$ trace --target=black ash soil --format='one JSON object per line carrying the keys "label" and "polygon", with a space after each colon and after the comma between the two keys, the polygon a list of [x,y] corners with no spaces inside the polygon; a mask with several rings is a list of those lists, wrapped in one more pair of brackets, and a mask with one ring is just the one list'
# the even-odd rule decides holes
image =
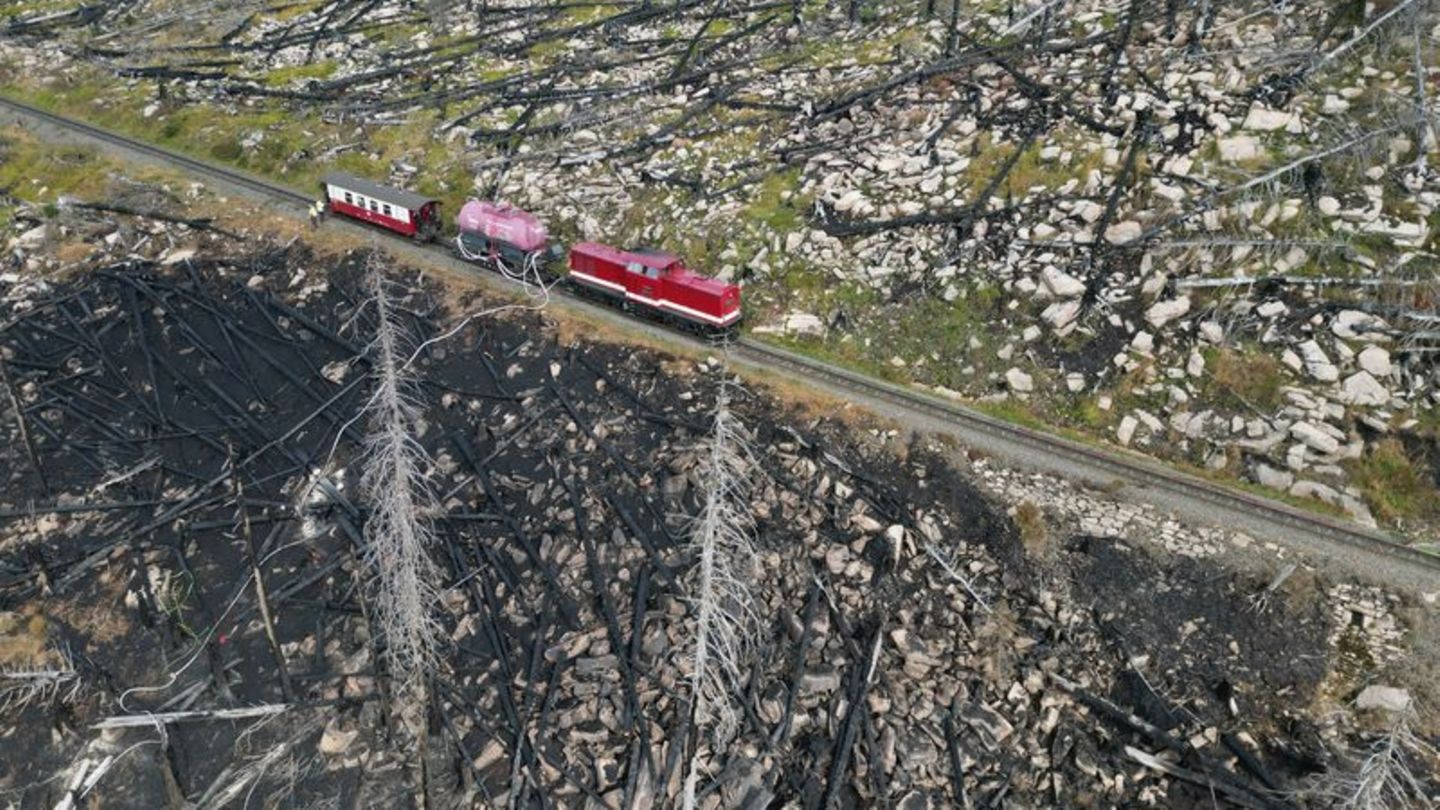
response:
{"label": "black ash soil", "polygon": [[[269,806],[412,807],[416,747],[384,722],[387,677],[357,559],[366,509],[356,493],[356,412],[370,392],[363,349],[372,323],[358,280],[365,257],[353,254],[325,273],[322,259],[297,248],[180,263],[112,266],[3,314],[1,339],[45,476],[36,475],[12,417],[4,421],[0,612],[27,619],[5,637],[6,667],[72,667],[83,689],[5,708],[0,793],[21,808],[53,806],[77,762],[118,756],[100,806],[150,808],[247,794]],[[747,390],[735,406],[752,431],[763,474],[755,505],[766,564],[759,580],[766,638],[743,690],[746,709],[738,739],[699,751],[725,807],[834,799],[844,806],[954,806],[961,788],[978,806],[1208,806],[1208,791],[1138,768],[1123,746],[1157,752],[1161,744],[1084,703],[1096,699],[1142,716],[1197,748],[1174,754],[1192,771],[1215,773],[1257,793],[1263,789],[1206,730],[1248,733],[1261,744],[1254,754],[1282,780],[1299,771],[1273,752],[1301,747],[1295,723],[1329,665],[1322,605],[1273,605],[1263,617],[1247,607],[1259,586],[1202,562],[1162,562],[1103,538],[1064,543],[1043,566],[1027,562],[1015,525],[921,439],[898,458],[879,436]],[[433,683],[427,787],[434,799],[473,807],[505,804],[513,784],[521,807],[667,801],[687,755],[676,738],[685,714],[683,581],[690,566],[681,516],[698,508],[694,445],[707,425],[720,365],[605,343],[560,345],[541,314],[481,318],[417,358],[427,422],[421,440],[435,457],[447,633],[452,641]],[[220,709],[289,703],[267,723],[211,719],[104,732],[90,726],[111,715]],[[482,304],[427,290],[404,300],[417,337],[436,335],[441,321]],[[267,644],[254,591],[244,517],[275,609],[280,656]],[[933,559],[928,546],[971,582],[972,594]],[[1057,677],[1078,684],[1084,699],[1058,687]],[[874,674],[864,665],[879,638]]]}

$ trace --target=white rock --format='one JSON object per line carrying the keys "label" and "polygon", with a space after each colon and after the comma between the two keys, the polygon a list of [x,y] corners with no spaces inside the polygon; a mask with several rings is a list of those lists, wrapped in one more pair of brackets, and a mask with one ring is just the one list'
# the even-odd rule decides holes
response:
{"label": "white rock", "polygon": [[1112,244],[1124,244],[1135,241],[1143,234],[1143,226],[1138,222],[1132,220],[1114,224],[1107,228],[1104,235],[1106,240]]}
{"label": "white rock", "polygon": [[1352,405],[1367,406],[1384,405],[1390,400],[1390,392],[1372,376],[1369,372],[1362,370],[1346,378],[1342,384],[1341,401]]}
{"label": "white rock", "polygon": [[1321,112],[1327,115],[1332,115],[1344,113],[1349,110],[1349,103],[1335,94],[1326,94],[1323,100]]}
{"label": "white rock", "polygon": [[1327,217],[1334,217],[1340,213],[1342,206],[1337,198],[1330,196],[1320,196],[1316,202],[1317,207],[1321,214]]}
{"label": "white rock", "polygon": [[1273,318],[1285,313],[1288,309],[1287,305],[1283,302],[1279,301],[1267,301],[1256,308],[1256,313],[1263,318]]}
{"label": "white rock", "polygon": [[49,226],[43,224],[27,230],[11,241],[11,247],[23,250],[34,250],[42,246],[46,241]]}
{"label": "white rock", "polygon": [[1339,371],[1316,341],[1310,340],[1299,345],[1297,349],[1303,361],[1306,372],[1313,378],[1321,382],[1333,382],[1339,380]]}
{"label": "white rock", "polygon": [[795,312],[787,315],[784,325],[784,330],[788,333],[794,334],[816,336],[823,335],[825,328],[823,321],[816,315],[807,313]]}
{"label": "white rock", "polygon": [[1154,346],[1154,336],[1148,332],[1142,330],[1136,333],[1130,344],[1131,349],[1141,354],[1148,355],[1152,353]]}
{"label": "white rock", "polygon": [[318,750],[323,754],[332,755],[341,754],[348,750],[359,736],[359,729],[342,725],[340,718],[332,718],[327,724],[318,745]]}
{"label": "white rock", "polygon": [[1134,413],[1140,420],[1151,432],[1158,433],[1164,430],[1164,424],[1154,415],[1142,409],[1137,409]]}
{"label": "white rock", "polygon": [[1258,106],[1252,106],[1241,127],[1246,130],[1267,132],[1281,130],[1290,125],[1293,117],[1291,113],[1274,110]]}
{"label": "white rock", "polygon": [[1298,480],[1290,487],[1289,494],[1295,497],[1306,498],[1312,498],[1327,503],[1339,505],[1340,495],[1334,488],[1318,482],[1306,480]]}
{"label": "white rock", "polygon": [[1165,286],[1169,278],[1165,273],[1154,273],[1146,278],[1142,283],[1141,288],[1142,294],[1148,297],[1156,297]]}
{"label": "white rock", "polygon": [[1239,135],[1231,137],[1222,138],[1217,142],[1220,158],[1227,162],[1236,163],[1252,160],[1260,156],[1262,152],[1259,142],[1255,138],[1245,135]]}
{"label": "white rock", "polygon": [[1190,377],[1202,377],[1205,367],[1205,360],[1201,353],[1192,351],[1187,361],[1186,372]]}
{"label": "white rock", "polygon": [[1201,335],[1206,341],[1215,344],[1222,344],[1224,340],[1224,327],[1219,323],[1212,320],[1208,320],[1201,323],[1199,327]]}
{"label": "white rock", "polygon": [[1407,710],[1411,703],[1411,696],[1406,689],[1375,684],[1366,687],[1356,698],[1355,705],[1358,709],[1367,710],[1373,710],[1377,709],[1393,712],[1402,712]]}
{"label": "white rock", "polygon": [[834,207],[835,211],[842,213],[848,212],[857,207],[864,200],[864,196],[862,192],[858,190],[851,190],[843,195],[835,202]]}
{"label": "white rock", "polygon": [[1077,319],[1081,308],[1081,303],[1075,300],[1053,302],[1041,314],[1042,319],[1058,330],[1070,325]]}
{"label": "white rock", "polygon": [[1082,281],[1051,265],[1043,269],[1041,273],[1041,280],[1044,287],[1056,298],[1070,298],[1077,297],[1083,294],[1085,290],[1085,285]]}
{"label": "white rock", "polygon": [[1092,201],[1086,201],[1077,205],[1074,211],[1081,219],[1087,223],[1092,224],[1100,219],[1104,210],[1103,206],[1096,202]]}
{"label": "white rock", "polygon": [[1152,326],[1159,328],[1187,313],[1190,309],[1191,303],[1187,295],[1182,297],[1158,302],[1151,306],[1146,313],[1146,319]]}
{"label": "white rock", "polygon": [[142,111],[142,117],[147,118],[151,118],[159,112],[161,105],[157,102],[152,102],[144,107]]}
{"label": "white rock", "polygon": [[1170,185],[1156,181],[1153,186],[1156,195],[1171,202],[1177,203],[1183,201],[1187,196],[1185,190],[1178,186]]}
{"label": "white rock", "polygon": [[1034,385],[1033,378],[1028,374],[1014,367],[1006,371],[1004,376],[1007,387],[1012,391],[1018,393],[1028,393],[1034,390]]}
{"label": "white rock", "polygon": [[1339,450],[1340,444],[1338,440],[1314,423],[1305,421],[1298,421],[1290,426],[1290,434],[1295,438],[1314,450],[1326,454],[1332,454]]}
{"label": "white rock", "polygon": [[1263,463],[1258,463],[1255,468],[1256,481],[1261,485],[1282,491],[1287,491],[1294,482],[1294,475],[1287,471],[1277,469]]}
{"label": "white rock", "polygon": [[197,252],[195,248],[191,247],[168,250],[163,256],[160,263],[167,266],[178,264],[184,261],[194,258]]}
{"label": "white rock", "polygon": [[1362,350],[1357,357],[1357,361],[1361,369],[1377,377],[1381,378],[1389,376],[1393,370],[1389,351],[1380,347],[1372,345]]}
{"label": "white rock", "polygon": [[1291,470],[1302,471],[1308,466],[1307,459],[1309,449],[1304,443],[1295,443],[1288,448],[1286,454],[1286,464]]}
{"label": "white rock", "polygon": [[1356,338],[1363,334],[1373,332],[1379,332],[1388,328],[1388,324],[1381,318],[1361,311],[1353,310],[1343,310],[1334,317],[1331,328],[1335,335],[1342,338]]}
{"label": "white rock", "polygon": [[1068,390],[1072,393],[1077,393],[1084,389],[1086,382],[1084,374],[1077,372],[1072,372],[1066,375],[1066,385]]}
{"label": "white rock", "polygon": [[1418,246],[1425,241],[1427,234],[1427,228],[1424,222],[1407,222],[1383,218],[1362,224],[1359,228],[1362,232],[1384,236],[1400,244]]}
{"label": "white rock", "polygon": [[1129,446],[1132,440],[1139,423],[1135,417],[1127,414],[1121,421],[1117,429],[1117,438],[1123,446]]}

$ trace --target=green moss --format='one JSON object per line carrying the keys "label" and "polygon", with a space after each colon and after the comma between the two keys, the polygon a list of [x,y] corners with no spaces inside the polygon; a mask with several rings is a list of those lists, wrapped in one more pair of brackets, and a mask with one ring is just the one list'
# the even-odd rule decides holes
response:
{"label": "green moss", "polygon": [[560,17],[562,27],[567,28],[592,22],[607,16],[612,16],[624,10],[624,7],[612,5],[597,4],[592,6],[576,6],[566,9]]}
{"label": "green moss", "polygon": [[556,38],[537,43],[528,49],[527,54],[531,58],[543,60],[556,56],[565,52],[569,47],[568,40],[561,38]]}
{"label": "green moss", "polygon": [[238,141],[233,139],[229,139],[215,144],[210,149],[210,156],[217,160],[225,162],[235,162],[240,158],[243,152],[242,148]]}
{"label": "green moss", "polygon": [[302,2],[292,3],[277,7],[267,12],[271,18],[278,21],[288,21],[314,10],[322,4],[318,0],[306,0]]}
{"label": "green moss", "polygon": [[334,74],[338,67],[337,63],[332,60],[328,60],[280,68],[270,71],[264,78],[264,84],[273,87],[283,87],[300,80],[323,79],[329,78]]}
{"label": "green moss", "polygon": [[[767,177],[760,186],[745,212],[748,218],[767,224],[771,229],[784,233],[793,230],[802,224],[802,205],[793,194],[799,183],[800,169],[796,168]],[[785,200],[786,192],[790,192],[789,198]]]}

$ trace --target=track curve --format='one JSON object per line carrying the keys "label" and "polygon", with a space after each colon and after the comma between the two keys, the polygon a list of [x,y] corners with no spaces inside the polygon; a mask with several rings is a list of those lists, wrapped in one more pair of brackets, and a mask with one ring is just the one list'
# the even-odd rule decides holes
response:
{"label": "track curve", "polygon": [[[905,417],[913,425],[939,427],[964,442],[1047,472],[1098,479],[1119,479],[1152,496],[1143,498],[1209,524],[1250,531],[1315,557],[1333,573],[1348,573],[1418,592],[1440,589],[1440,557],[1398,543],[1383,533],[1307,511],[1195,476],[1135,455],[1092,446],[1002,420],[926,393],[902,387],[748,338],[741,338],[731,350],[733,358],[743,364],[802,381],[848,400],[868,405],[890,417]],[[247,173],[204,161],[0,96],[0,106],[17,118],[50,126],[99,144],[216,180],[223,184],[302,210],[313,203],[314,197]],[[440,245],[417,245],[393,236],[395,241],[472,275],[501,281],[498,275],[478,273]],[[568,307],[605,317],[615,311],[556,290]],[[654,335],[657,328],[622,317],[609,317],[612,322]],[[707,348],[699,339],[666,331],[666,339],[695,348]]]}

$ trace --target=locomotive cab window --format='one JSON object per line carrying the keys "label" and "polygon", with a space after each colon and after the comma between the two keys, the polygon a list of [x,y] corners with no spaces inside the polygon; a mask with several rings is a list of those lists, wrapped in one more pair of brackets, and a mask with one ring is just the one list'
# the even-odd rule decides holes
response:
{"label": "locomotive cab window", "polygon": [[660,275],[660,269],[648,266],[644,268],[644,272],[647,277],[651,279],[658,279]]}
{"label": "locomotive cab window", "polygon": [[632,273],[640,274],[644,273],[644,268],[639,262],[630,262],[626,264],[626,270]]}

